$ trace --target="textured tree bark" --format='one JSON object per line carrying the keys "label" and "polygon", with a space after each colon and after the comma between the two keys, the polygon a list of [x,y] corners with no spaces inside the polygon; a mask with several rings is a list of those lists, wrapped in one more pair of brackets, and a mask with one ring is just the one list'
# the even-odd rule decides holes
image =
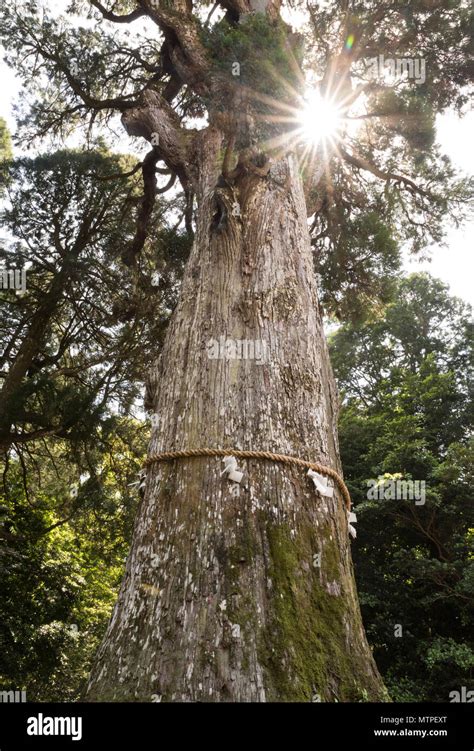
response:
{"label": "textured tree bark", "polygon": [[[240,486],[221,476],[222,464],[218,459],[197,458],[150,466],[119,598],[91,674],[86,700],[165,701],[345,701],[384,698],[384,689],[364,633],[354,583],[346,516],[337,488],[333,499],[320,497],[303,469],[255,460],[239,462],[246,475]],[[212,125],[196,137],[196,157],[198,213],[195,240],[183,282],[180,301],[172,317],[163,352],[151,371],[149,393],[156,419],[149,452],[202,447],[265,449],[315,460],[341,470],[336,432],[337,396],[323,332],[312,263],[303,191],[297,165],[291,154],[273,162],[266,177],[249,170],[231,185],[219,179],[224,135]],[[216,358],[209,342],[222,338],[255,343],[240,358],[230,345]]]}

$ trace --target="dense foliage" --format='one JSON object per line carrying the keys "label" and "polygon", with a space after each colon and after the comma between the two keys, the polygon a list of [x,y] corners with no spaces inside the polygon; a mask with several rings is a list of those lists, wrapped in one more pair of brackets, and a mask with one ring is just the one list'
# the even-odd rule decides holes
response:
{"label": "dense foliage", "polygon": [[[449,701],[449,693],[471,685],[474,665],[474,642],[472,628],[474,612],[474,444],[472,439],[473,397],[473,325],[470,307],[450,295],[443,284],[426,274],[415,274],[399,282],[394,299],[380,315],[360,326],[343,326],[332,338],[332,355],[344,401],[340,425],[341,452],[348,483],[357,506],[358,536],[353,548],[360,597],[366,630],[377,662],[394,701]],[[400,478],[426,482],[426,498],[412,499],[370,498],[367,479],[387,480]]]}
{"label": "dense foliage", "polygon": [[155,206],[153,249],[146,245],[138,266],[130,271],[119,258],[134,232],[137,189],[128,158],[114,156],[99,148],[89,152],[63,151],[32,158],[11,159],[6,135],[1,181],[5,196],[2,217],[5,235],[0,254],[6,269],[26,269],[26,290],[2,288],[0,314],[1,350],[0,439],[5,458],[0,491],[0,644],[0,685],[25,687],[29,699],[67,700],[77,697],[116,596],[129,544],[138,497],[139,475],[149,432],[142,406],[143,374],[163,335],[177,292],[183,264],[189,250],[189,238],[167,225],[161,205]]}

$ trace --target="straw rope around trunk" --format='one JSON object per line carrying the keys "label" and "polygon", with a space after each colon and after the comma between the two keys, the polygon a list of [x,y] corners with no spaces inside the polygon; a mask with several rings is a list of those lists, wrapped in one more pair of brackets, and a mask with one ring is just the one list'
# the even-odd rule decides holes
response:
{"label": "straw rope around trunk", "polygon": [[217,457],[232,456],[243,459],[261,459],[308,468],[321,474],[326,475],[334,480],[338,487],[341,493],[348,512],[351,508],[351,499],[349,491],[341,476],[333,469],[315,462],[308,461],[292,456],[265,451],[222,449],[201,448],[199,449],[192,449],[171,451],[153,454],[148,457],[143,466],[147,467],[157,462],[170,461],[183,458],[202,457]]}

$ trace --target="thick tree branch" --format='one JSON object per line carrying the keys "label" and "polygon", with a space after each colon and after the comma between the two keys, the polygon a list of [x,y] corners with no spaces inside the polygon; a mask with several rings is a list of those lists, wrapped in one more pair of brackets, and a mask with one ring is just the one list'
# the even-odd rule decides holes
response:
{"label": "thick tree branch", "polygon": [[37,37],[30,29],[25,28],[25,35],[29,35],[31,42],[31,51],[45,60],[52,62],[56,67],[65,77],[72,90],[84,103],[89,108],[94,110],[115,109],[122,112],[129,107],[134,106],[143,89],[136,93],[103,99],[98,99],[90,95],[83,87],[80,82],[72,73],[70,68],[57,50],[52,50],[47,48],[42,40]]}
{"label": "thick tree branch", "polygon": [[256,12],[264,12],[271,18],[277,18],[280,12],[281,0],[219,0],[219,4],[226,10],[236,18]]}
{"label": "thick tree branch", "polygon": [[[88,92],[86,92],[70,71],[60,59],[50,54],[49,59],[56,63],[65,76],[71,88],[77,96],[81,98],[86,106],[94,110],[115,109],[121,112],[136,105],[137,101],[136,94],[125,95],[121,97],[114,97],[101,100],[91,96]],[[41,52],[47,59],[49,54]]]}
{"label": "thick tree branch", "polygon": [[164,161],[171,171],[177,174],[183,184],[187,184],[191,176],[188,150],[189,134],[181,127],[179,117],[170,105],[156,89],[148,89],[143,94],[138,105],[124,112],[122,116],[122,122],[127,133],[132,136],[143,137],[153,145],[155,154]]}
{"label": "thick tree branch", "polygon": [[124,178],[128,178],[132,176],[138,172],[142,166],[144,162],[138,162],[132,169],[126,172],[121,172],[113,173],[106,175],[100,175],[96,173],[91,173],[93,178],[99,181],[106,181]]}
{"label": "thick tree branch", "polygon": [[0,451],[7,451],[12,444],[21,444],[29,442],[36,439],[48,436],[57,435],[57,429],[55,428],[47,429],[45,428],[29,432],[21,433],[12,432],[0,437]]}
{"label": "thick tree branch", "polygon": [[339,146],[336,153],[345,161],[351,165],[369,172],[381,179],[387,182],[391,181],[400,184],[409,189],[413,192],[429,198],[429,194],[412,180],[406,176],[391,172],[387,172],[378,167],[363,157],[354,154],[350,154],[341,146]]}
{"label": "thick tree branch", "polygon": [[158,192],[162,193],[169,189],[173,184],[175,180],[175,175],[173,174],[167,184],[163,189],[157,190],[156,177],[156,165],[160,158],[159,154],[154,148],[145,158],[142,165],[142,169],[144,186],[144,192],[137,220],[137,228],[131,245],[126,249],[122,255],[123,262],[128,266],[134,265],[136,257],[143,247],[147,237],[149,221],[152,214],[156,196]]}
{"label": "thick tree branch", "polygon": [[168,54],[175,71],[183,82],[193,86],[197,91],[204,92],[209,86],[208,75],[210,71],[210,65],[207,51],[202,42],[200,35],[200,26],[199,22],[192,12],[192,3],[188,0],[173,0],[164,7],[164,3],[159,4],[151,0],[140,0],[140,6],[146,13],[160,28],[163,32],[168,46]]}
{"label": "thick tree branch", "polygon": [[139,18],[147,15],[146,11],[140,7],[127,14],[119,15],[107,10],[98,0],[90,0],[91,5],[101,12],[102,15],[105,19],[114,23],[120,23],[127,24],[133,22]]}

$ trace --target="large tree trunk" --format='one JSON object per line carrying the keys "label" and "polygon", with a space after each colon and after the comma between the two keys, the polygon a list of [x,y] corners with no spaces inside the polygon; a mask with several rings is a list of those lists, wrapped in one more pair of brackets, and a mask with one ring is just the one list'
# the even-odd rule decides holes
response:
{"label": "large tree trunk", "polygon": [[[119,598],[92,671],[87,693],[87,700],[168,701],[345,701],[382,698],[384,690],[363,631],[353,575],[346,512],[337,488],[333,499],[320,497],[303,469],[259,460],[239,461],[246,474],[240,486],[221,476],[222,462],[211,457],[156,463],[150,467]],[[312,262],[303,192],[298,168],[291,154],[273,162],[266,178],[250,170],[233,186],[218,183],[223,142],[220,131],[210,126],[198,136],[198,211],[195,241],[162,355],[151,373],[150,386],[156,420],[149,452],[203,447],[269,450],[318,461],[341,471],[336,431],[337,397],[322,326]],[[256,341],[258,359],[210,358],[209,340],[218,338]]]}

